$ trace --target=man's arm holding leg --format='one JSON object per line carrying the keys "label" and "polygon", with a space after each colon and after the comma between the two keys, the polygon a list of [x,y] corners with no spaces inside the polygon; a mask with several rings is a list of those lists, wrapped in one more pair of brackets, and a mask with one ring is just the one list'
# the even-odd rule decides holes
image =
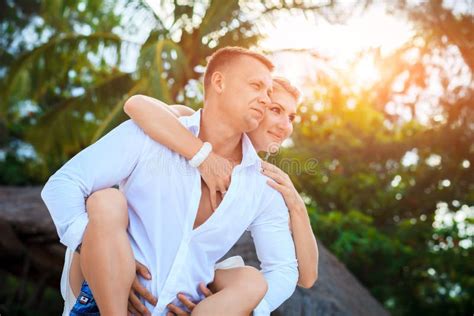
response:
{"label": "man's arm holding leg", "polygon": [[[229,269],[216,272],[213,289],[216,293],[193,306],[192,315],[249,315],[254,307],[253,316],[267,316],[294,293],[298,278],[297,264],[294,245],[288,225],[288,211],[280,194],[274,191],[264,209],[252,223],[248,230],[250,230],[256,246],[257,255],[262,264],[262,272],[250,267]],[[253,306],[248,311],[246,306]]]}
{"label": "man's arm holding leg", "polygon": [[298,277],[297,261],[296,257],[294,244],[288,224],[288,210],[282,197],[276,190],[269,196],[269,202],[261,213],[252,223],[248,229],[251,233],[255,244],[257,256],[261,264],[261,270],[268,284],[268,290],[263,299],[254,311],[255,316],[268,315],[277,308],[292,295],[297,285]]}
{"label": "man's arm holding leg", "polygon": [[[104,216],[95,218],[91,221],[86,211],[86,200],[93,192],[113,186],[129,176],[136,164],[147,138],[139,128],[131,121],[125,122],[95,143],[82,151],[70,160],[49,179],[42,191],[41,195],[51,214],[61,242],[72,249],[76,249],[83,239],[93,240],[84,244],[81,250],[81,263],[85,277],[89,282],[100,308],[102,308],[100,298],[104,296],[108,298],[108,288],[115,289],[115,307],[120,306],[121,314],[126,316],[129,287],[118,292],[123,292],[124,299],[118,299],[116,290],[122,287],[114,283],[122,284],[125,277],[127,284],[132,282],[135,275],[134,260],[126,260],[122,258],[133,258],[125,229],[118,235],[105,229],[110,226],[104,224],[104,220],[109,213],[111,218],[120,219],[112,214],[114,210],[111,204],[95,213],[104,212]],[[119,240],[126,241],[129,249],[115,249],[111,244]],[[93,198],[88,201],[87,207],[93,205],[100,208],[101,199]],[[103,271],[123,276],[118,278],[112,278]],[[116,204],[122,203],[126,209],[126,201],[115,199]],[[106,251],[111,249],[115,252],[112,255]],[[132,271],[130,274],[120,270]],[[124,225],[110,225],[116,227]],[[112,314],[105,311],[105,315]],[[117,256],[122,259],[117,261]]]}

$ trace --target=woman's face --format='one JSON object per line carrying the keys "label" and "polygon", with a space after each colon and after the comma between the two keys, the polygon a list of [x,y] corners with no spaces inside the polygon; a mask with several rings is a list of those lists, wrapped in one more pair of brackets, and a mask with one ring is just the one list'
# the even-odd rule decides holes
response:
{"label": "woman's face", "polygon": [[283,141],[290,136],[293,130],[293,123],[296,113],[297,102],[293,96],[290,93],[283,89],[277,88],[279,89],[275,89],[271,97],[271,104],[266,109],[264,117],[257,128],[247,133],[254,146],[257,151],[261,151],[273,153],[277,151]]}

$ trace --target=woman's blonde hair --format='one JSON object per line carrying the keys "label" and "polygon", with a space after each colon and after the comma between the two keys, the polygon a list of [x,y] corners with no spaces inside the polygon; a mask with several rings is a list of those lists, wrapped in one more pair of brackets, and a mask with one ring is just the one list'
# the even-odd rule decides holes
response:
{"label": "woman's blonde hair", "polygon": [[291,82],[287,79],[283,77],[275,76],[277,77],[273,77],[273,88],[280,89],[281,89],[287,92],[293,96],[298,104],[301,94],[298,88],[291,84]]}

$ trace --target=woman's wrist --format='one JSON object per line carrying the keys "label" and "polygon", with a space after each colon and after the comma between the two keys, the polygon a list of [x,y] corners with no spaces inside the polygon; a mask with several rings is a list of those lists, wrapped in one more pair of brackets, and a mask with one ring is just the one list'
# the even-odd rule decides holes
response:
{"label": "woman's wrist", "polygon": [[303,200],[295,188],[293,188],[293,192],[287,197],[289,198],[285,198],[286,202],[290,201],[292,202],[288,205],[289,210],[295,212],[305,214],[306,212],[306,207]]}
{"label": "woman's wrist", "polygon": [[293,219],[293,217],[300,218],[304,219],[309,217],[308,216],[306,206],[305,206],[303,201],[300,202],[302,203],[297,203],[293,206],[289,208],[290,215]]}
{"label": "woman's wrist", "polygon": [[191,160],[200,150],[204,144],[204,142],[198,138],[194,138],[196,139],[190,144],[189,149],[184,157],[188,160]]}
{"label": "woman's wrist", "polygon": [[194,167],[198,168],[208,157],[212,152],[212,146],[209,142],[204,142],[202,146],[196,154],[189,160],[189,164]]}

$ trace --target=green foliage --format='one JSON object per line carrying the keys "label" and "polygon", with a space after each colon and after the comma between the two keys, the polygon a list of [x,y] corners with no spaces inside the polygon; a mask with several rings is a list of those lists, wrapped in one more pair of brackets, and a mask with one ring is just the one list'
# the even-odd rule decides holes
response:
{"label": "green foliage", "polygon": [[4,159],[0,163],[0,184],[7,185],[24,185],[33,184],[31,181],[31,171],[29,167],[34,163],[30,161],[22,161],[16,158],[16,156],[11,154],[7,154]]}
{"label": "green foliage", "polygon": [[58,291],[44,284],[43,286],[37,284],[33,284],[29,282],[25,282],[1,270],[0,271],[0,284],[3,284],[0,288],[0,314],[4,315],[27,316],[36,316],[59,315],[62,313],[63,307],[63,299]]}
{"label": "green foliage", "polygon": [[[299,166],[305,166],[307,161],[317,159],[317,168],[311,172],[289,172],[294,182],[309,202],[313,228],[317,237],[337,255],[348,267],[394,315],[467,315],[474,310],[473,246],[474,196],[473,140],[474,94],[472,83],[452,89],[446,68],[435,61],[440,52],[450,46],[444,41],[426,40],[411,43],[379,61],[388,70],[385,78],[362,91],[350,90],[344,78],[319,72],[317,82],[312,83],[314,93],[299,109],[300,122],[292,137],[294,145],[282,152],[280,159],[296,159]],[[442,94],[436,108],[443,118],[422,124],[415,119],[406,121],[388,112],[384,106],[415,88],[425,93],[432,73],[437,74],[442,86]],[[438,25],[436,31],[449,30],[450,45],[465,44],[466,28],[474,29],[472,15],[469,23],[465,17],[444,21],[448,25]],[[413,8],[403,7],[404,13],[437,12],[437,16],[430,15],[423,18],[431,21],[439,16],[451,16],[449,9],[440,7],[437,1]],[[462,50],[458,56],[472,73],[473,52]],[[406,62],[404,53],[418,49],[421,57],[415,63],[416,67]],[[403,82],[403,91],[394,91],[392,83],[398,80]],[[425,29],[421,28],[414,38],[423,38]],[[402,104],[416,113],[416,104]],[[425,25],[420,14],[416,14],[418,24]],[[455,32],[455,26],[461,22],[459,30]]]}
{"label": "green foliage", "polygon": [[418,222],[406,219],[401,221],[389,229],[381,229],[374,224],[373,218],[357,210],[352,210],[347,213],[336,211],[324,212],[312,206],[309,211],[316,236],[330,247],[331,251],[371,290],[372,294],[384,303],[396,315],[414,314],[414,309],[432,315],[465,315],[472,309],[472,293],[474,282],[472,265],[468,264],[473,255],[472,247],[467,249],[457,246],[435,250],[440,241],[460,236],[456,228],[434,229],[429,220]]}

